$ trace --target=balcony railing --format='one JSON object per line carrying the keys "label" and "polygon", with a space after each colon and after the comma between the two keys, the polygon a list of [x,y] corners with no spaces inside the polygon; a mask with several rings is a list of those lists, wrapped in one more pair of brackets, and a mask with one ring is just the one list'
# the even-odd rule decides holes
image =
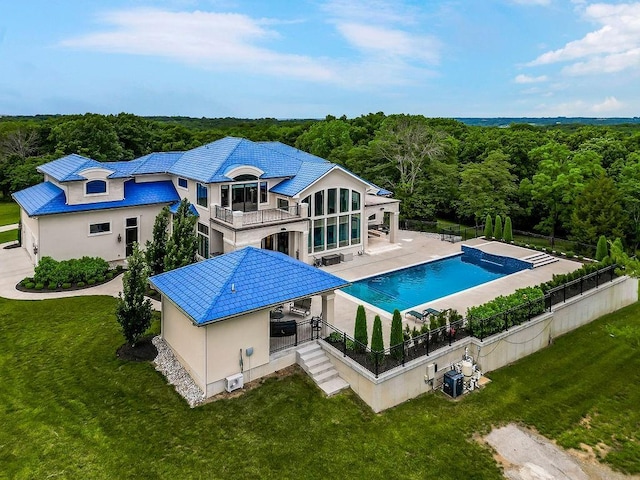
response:
{"label": "balcony railing", "polygon": [[301,218],[301,213],[298,204],[287,208],[281,208],[269,209],[247,212],[238,212],[242,215],[235,215],[230,209],[216,206],[214,214],[216,219],[236,227],[241,227],[280,222],[288,220],[293,220]]}

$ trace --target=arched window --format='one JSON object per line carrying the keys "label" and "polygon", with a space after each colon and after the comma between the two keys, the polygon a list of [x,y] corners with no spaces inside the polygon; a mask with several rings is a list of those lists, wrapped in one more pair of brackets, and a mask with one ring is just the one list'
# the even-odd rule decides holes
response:
{"label": "arched window", "polygon": [[107,186],[106,181],[102,180],[92,180],[86,183],[86,195],[93,194],[97,194],[106,193]]}

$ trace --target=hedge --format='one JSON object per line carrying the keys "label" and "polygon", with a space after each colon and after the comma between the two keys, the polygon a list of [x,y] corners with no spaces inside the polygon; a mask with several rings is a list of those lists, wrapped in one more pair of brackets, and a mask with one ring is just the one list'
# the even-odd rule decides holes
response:
{"label": "hedge", "polygon": [[91,278],[97,278],[104,277],[109,270],[109,266],[106,261],[98,257],[83,257],[79,259],[74,259],[61,261],[57,261],[50,257],[44,256],[35,268],[34,282],[49,285],[49,289],[53,283],[56,287],[63,284],[68,283],[72,284],[80,282],[86,282]]}

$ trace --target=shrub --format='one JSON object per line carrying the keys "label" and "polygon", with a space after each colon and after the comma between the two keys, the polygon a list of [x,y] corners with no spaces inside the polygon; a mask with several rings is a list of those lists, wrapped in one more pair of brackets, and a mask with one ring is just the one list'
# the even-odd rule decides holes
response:
{"label": "shrub", "polygon": [[85,282],[79,281],[81,282],[77,282],[77,287],[81,288],[85,286]]}
{"label": "shrub", "polygon": [[374,352],[382,352],[384,349],[384,344],[383,340],[381,319],[377,314],[374,319],[373,327],[372,331],[371,350]]}
{"label": "shrub", "polygon": [[66,282],[68,283],[63,283],[62,286],[63,289],[67,289],[71,288],[71,283],[70,283]]}
{"label": "shrub", "polygon": [[33,281],[33,279],[28,277],[25,277],[20,283],[21,286],[26,287],[26,284],[34,282]]}
{"label": "shrub", "polygon": [[96,279],[92,278],[91,278],[87,280],[87,284],[90,285],[95,285],[96,281]]}
{"label": "shrub", "polygon": [[57,284],[53,282],[50,282],[47,287],[49,290],[53,290],[57,288]]}
{"label": "shrub", "polygon": [[117,265],[115,269],[117,273],[119,273],[123,271],[124,269],[125,268],[121,265]]}
{"label": "shrub", "polygon": [[36,283],[34,288],[37,290],[42,290],[44,288],[44,284],[42,283]]}
{"label": "shrub", "polygon": [[35,285],[35,283],[33,282],[28,282],[24,284],[24,287],[27,289],[34,289]]}
{"label": "shrub", "polygon": [[404,346],[403,348],[402,318],[399,310],[395,309],[393,313],[390,336],[390,340],[389,344],[391,348],[391,355],[396,359],[402,358]]}
{"label": "shrub", "polygon": [[488,214],[485,221],[485,226],[484,235],[486,239],[490,239],[493,235],[493,224],[491,215]]}
{"label": "shrub", "polygon": [[96,277],[96,283],[103,283],[105,281],[105,277],[102,275]]}
{"label": "shrub", "polygon": [[504,237],[505,242],[509,242],[509,243],[513,241],[512,224],[510,217],[507,217],[505,222],[503,234],[503,239]]}
{"label": "shrub", "polygon": [[109,280],[113,279],[114,275],[113,272],[110,271],[106,273],[105,276],[106,279]]}
{"label": "shrub", "polygon": [[335,343],[339,343],[343,341],[343,335],[340,333],[335,331],[331,333],[328,338],[329,342]]}
{"label": "shrub", "polygon": [[96,257],[85,257],[78,259],[73,259],[58,262],[50,257],[43,257],[35,268],[34,281],[38,283],[48,284],[53,283],[57,285],[64,283],[75,283],[81,281],[85,281],[89,278],[105,274],[108,270],[108,263],[103,259]]}
{"label": "shrub", "polygon": [[356,350],[362,353],[365,349],[368,344],[368,338],[366,317],[366,313],[363,305],[359,305],[357,309],[354,332],[354,339],[356,340],[357,346]]}
{"label": "shrub", "polygon": [[603,235],[601,235],[598,240],[596,250],[595,260],[599,262],[603,260],[604,258],[608,256],[608,247],[606,237]]}
{"label": "shrub", "polygon": [[502,240],[503,236],[502,220],[500,215],[496,215],[496,217],[493,235],[494,236],[496,240]]}
{"label": "shrub", "polygon": [[575,255],[576,254],[572,251],[568,251],[565,253],[568,258],[573,258]]}

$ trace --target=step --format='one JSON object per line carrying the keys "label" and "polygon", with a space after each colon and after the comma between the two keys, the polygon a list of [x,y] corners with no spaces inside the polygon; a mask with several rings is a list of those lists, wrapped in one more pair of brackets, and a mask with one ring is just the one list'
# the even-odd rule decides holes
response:
{"label": "step", "polygon": [[534,264],[534,268],[536,268],[547,265],[553,263],[557,262],[560,260],[556,258],[551,258],[541,262],[537,263]]}
{"label": "step", "polygon": [[307,363],[315,359],[324,357],[325,353],[320,349],[320,350],[308,353],[304,355],[299,356],[298,358],[299,362],[306,363]]}
{"label": "step", "polygon": [[325,354],[324,356],[319,356],[312,359],[304,362],[307,369],[308,370],[312,369],[314,367],[326,362],[328,359]]}
{"label": "step", "polygon": [[344,390],[349,388],[349,384],[343,379],[339,377],[326,381],[319,385],[319,386],[328,397],[332,396]]}
{"label": "step", "polygon": [[314,378],[315,378],[321,374],[329,370],[335,370],[332,363],[327,359],[323,362],[311,368],[309,368],[308,373]]}
{"label": "step", "polygon": [[335,378],[339,378],[339,375],[337,371],[333,368],[317,375],[312,377],[317,384],[319,385],[327,381]]}
{"label": "step", "polygon": [[313,342],[313,343],[308,344],[298,349],[297,352],[298,354],[303,355],[307,353],[319,350],[322,350],[320,346],[317,342]]}

